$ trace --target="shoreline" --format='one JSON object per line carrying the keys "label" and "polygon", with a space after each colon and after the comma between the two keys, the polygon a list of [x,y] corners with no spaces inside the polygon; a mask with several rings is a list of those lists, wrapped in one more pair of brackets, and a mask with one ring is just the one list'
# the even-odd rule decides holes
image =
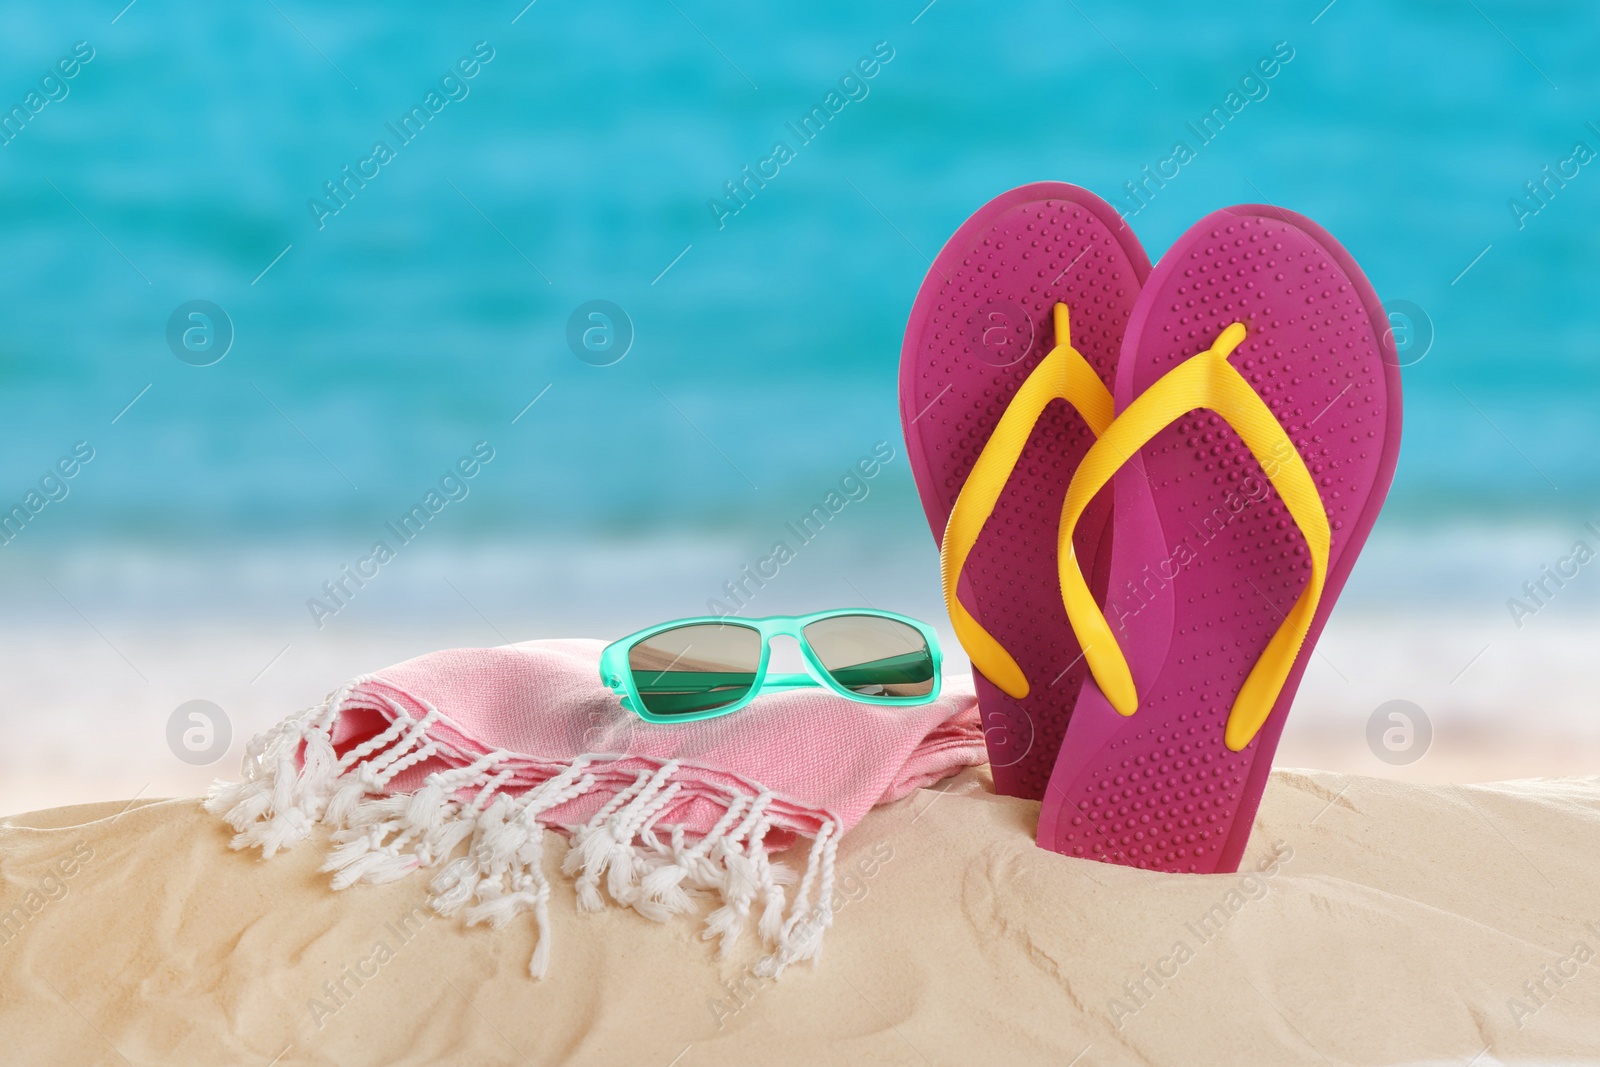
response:
{"label": "shoreline", "polygon": [[[0,812],[144,795],[194,795],[216,778],[233,776],[248,738],[312,704],[350,677],[443,647],[499,645],[546,637],[614,637],[663,620],[700,614],[767,536],[741,528],[696,536],[666,529],[656,536],[601,536],[591,540],[418,544],[365,585],[360,595],[318,629],[304,606],[326,577],[329,542],[257,543],[198,556],[130,547],[33,555],[0,573],[0,590],[10,610],[0,620],[0,675],[9,683],[6,722],[14,742],[0,757]],[[1503,603],[1553,559],[1566,559],[1575,533],[1557,526],[1416,529],[1379,526],[1309,664],[1274,764],[1437,784],[1572,774],[1600,769],[1600,613],[1600,583],[1585,565],[1530,616],[1514,619]],[[950,674],[970,669],[949,627],[937,583],[938,554],[928,533],[845,508],[824,536],[809,542],[739,605],[740,616],[801,613],[822,607],[873,606],[929,620],[941,636]],[[206,767],[184,763],[169,749],[169,720],[180,704],[207,700],[225,710],[232,733],[223,758]],[[1407,764],[1386,764],[1374,754],[1368,731],[1373,715],[1396,700],[1421,710],[1432,740],[1423,757]]]}

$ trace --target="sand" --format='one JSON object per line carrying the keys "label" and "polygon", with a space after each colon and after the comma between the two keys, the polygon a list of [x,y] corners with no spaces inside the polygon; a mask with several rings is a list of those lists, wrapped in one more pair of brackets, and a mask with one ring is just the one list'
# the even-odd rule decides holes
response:
{"label": "sand", "polygon": [[474,929],[424,911],[421,878],[333,893],[317,870],[324,842],[313,840],[271,861],[227,850],[228,832],[191,798],[60,808],[0,821],[0,861],[9,923],[0,937],[0,1059],[9,1064],[524,1064],[1078,1064],[1511,1064],[1600,1062],[1600,778],[1546,779],[1482,786],[1416,785],[1322,772],[1275,771],[1240,875],[1167,876],[1067,859],[1032,846],[1037,804],[994,796],[981,768],[872,813],[841,842],[837,920],[820,964],[793,969],[776,982],[751,978],[754,938],[721,962],[690,920],[658,925],[621,908],[578,916],[567,881],[552,872],[557,940],[549,979],[527,978],[531,928]]}

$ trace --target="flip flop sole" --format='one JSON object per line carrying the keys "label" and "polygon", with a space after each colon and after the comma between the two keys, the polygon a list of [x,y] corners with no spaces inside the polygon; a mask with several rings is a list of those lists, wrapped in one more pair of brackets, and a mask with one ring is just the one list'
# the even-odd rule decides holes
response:
{"label": "flip flop sole", "polygon": [[[901,353],[900,395],[902,423],[914,476],[936,543],[942,539],[951,509],[978,456],[1021,383],[1055,344],[1052,310],[1059,300],[1071,309],[1073,343],[1110,387],[1125,327],[1150,264],[1141,246],[1113,208],[1090,192],[1068,184],[1045,182],[1013,189],[985,205],[961,226],[934,260],[914,303]],[[1064,400],[1046,407],[964,570],[958,592],[962,602],[1016,660],[1031,684],[1029,697],[1015,700],[974,672],[997,792],[1034,798],[1042,796],[1066,721],[1087,672],[1061,603],[1055,553],[1060,506],[1071,476],[1095,437],[1082,419]],[[1076,543],[1091,572],[1110,506],[1086,517]]]}
{"label": "flip flop sole", "polygon": [[1310,578],[1308,549],[1287,508],[1237,434],[1215,413],[1195,410],[1158,434],[1111,481],[1116,503],[1105,610],[1138,686],[1139,708],[1131,717],[1118,714],[1092,680],[1082,688],[1044,800],[1037,841],[1056,852],[1151,869],[1200,872],[1236,870],[1291,702],[1325,621],[1386,497],[1398,454],[1401,416],[1400,372],[1386,313],[1363,273],[1333,238],[1311,221],[1274,207],[1244,206],[1213,213],[1186,233],[1153,270],[1129,323],[1114,393],[1119,413],[1172,366],[1207,348],[1233,321],[1245,324],[1247,336],[1230,359],[1277,417],[1311,473],[1328,516],[1331,534],[1327,583],[1297,659],[1264,725],[1240,752],[1224,745],[1224,725],[1245,678]]}

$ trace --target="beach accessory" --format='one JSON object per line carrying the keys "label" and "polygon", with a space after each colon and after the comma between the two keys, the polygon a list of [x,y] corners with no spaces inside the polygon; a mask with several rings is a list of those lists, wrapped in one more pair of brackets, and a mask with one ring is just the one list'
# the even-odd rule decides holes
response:
{"label": "beach accessory", "polygon": [[[267,857],[326,826],[335,845],[325,864],[336,890],[359,882],[382,883],[443,864],[431,883],[433,908],[499,926],[530,912],[539,934],[529,972],[542,978],[550,959],[549,896],[542,848],[547,827],[570,835],[562,870],[574,877],[578,907],[593,912],[610,900],[659,921],[713,899],[702,936],[719,938],[725,955],[755,913],[768,952],[755,965],[759,976],[777,976],[789,964],[815,956],[833,915],[833,871],[838,841],[873,805],[887,803],[985,760],[974,696],[963,678],[915,704],[845,699],[830,687],[770,693],[757,714],[652,726],[625,710],[596,678],[602,642],[554,639],[492,649],[456,649],[432,653],[350,681],[321,704],[254,738],[247,747],[243,782],[215,784],[205,806],[234,827],[233,848],[260,848]],[[768,857],[800,837],[812,840],[802,875]]]}
{"label": "beach accessory", "polygon": [[[1081,460],[1062,505],[1058,547],[1061,594],[1092,674],[1073,710],[1043,803],[1037,841],[1065,854],[1172,871],[1236,870],[1295,690],[1332,606],[1381,507],[1394,472],[1401,432],[1400,372],[1386,311],[1352,257],[1320,227],[1299,215],[1264,205],[1213,212],[1182,236],[1150,274],[1128,324],[1115,385],[1117,416]],[[1073,532],[1094,518],[1091,502],[1107,487],[1116,495],[1115,539],[1094,563],[1108,570],[1103,612]]]}
{"label": "beach accessory", "polygon": [[[761,693],[821,686],[851,700],[870,704],[914,706],[935,701],[940,691],[941,654],[935,632],[924,623],[903,615],[872,609],[841,609],[803,615],[742,619],[699,617],[658,624],[610,644],[602,652],[599,666],[601,681],[622,697],[622,706],[653,723],[689,722],[729,714],[746,707]],[[767,674],[772,637],[791,635],[799,644],[807,673]]]}
{"label": "beach accessory", "polygon": [[[1062,500],[1077,465],[1112,418],[1111,384],[1129,315],[1150,268],[1147,255],[1114,209],[1086,189],[1045,181],[1009,191],[979,209],[947,242],[925,277],[911,313],[902,350],[899,387],[902,424],[922,505],[941,548],[942,587],[952,624],[972,663],[996,789],[1003,794],[1041,798],[1061,739],[1089,668],[1061,605],[1056,545]],[[1075,530],[1076,552],[1092,582],[1110,530],[1111,504],[1108,493],[1093,502]]]}

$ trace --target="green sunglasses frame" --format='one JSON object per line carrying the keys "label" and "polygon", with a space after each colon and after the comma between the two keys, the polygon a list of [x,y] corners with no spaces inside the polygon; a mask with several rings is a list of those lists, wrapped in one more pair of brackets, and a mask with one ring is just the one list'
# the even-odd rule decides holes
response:
{"label": "green sunglasses frame", "polygon": [[[714,616],[690,617],[656,625],[609,644],[601,653],[599,668],[601,682],[621,697],[622,706],[650,723],[667,724],[697,721],[723,716],[741,710],[764,692],[777,692],[809,687],[824,687],[847,699],[860,703],[907,707],[930,703],[939,697],[942,685],[942,654],[936,634],[925,622],[893,612],[864,608],[844,608],[796,616],[774,616],[751,619]],[[729,705],[704,711],[662,716],[646,709],[636,687],[628,656],[634,645],[666,631],[697,624],[735,626],[756,631],[762,639],[761,656],[748,694]],[[805,637],[804,627],[825,619],[858,616],[887,619],[909,626],[922,636],[929,651],[933,672],[933,688],[925,695],[906,697],[873,697],[853,692],[836,683]],[[806,673],[767,674],[772,637],[784,635],[794,637],[802,652]]]}

